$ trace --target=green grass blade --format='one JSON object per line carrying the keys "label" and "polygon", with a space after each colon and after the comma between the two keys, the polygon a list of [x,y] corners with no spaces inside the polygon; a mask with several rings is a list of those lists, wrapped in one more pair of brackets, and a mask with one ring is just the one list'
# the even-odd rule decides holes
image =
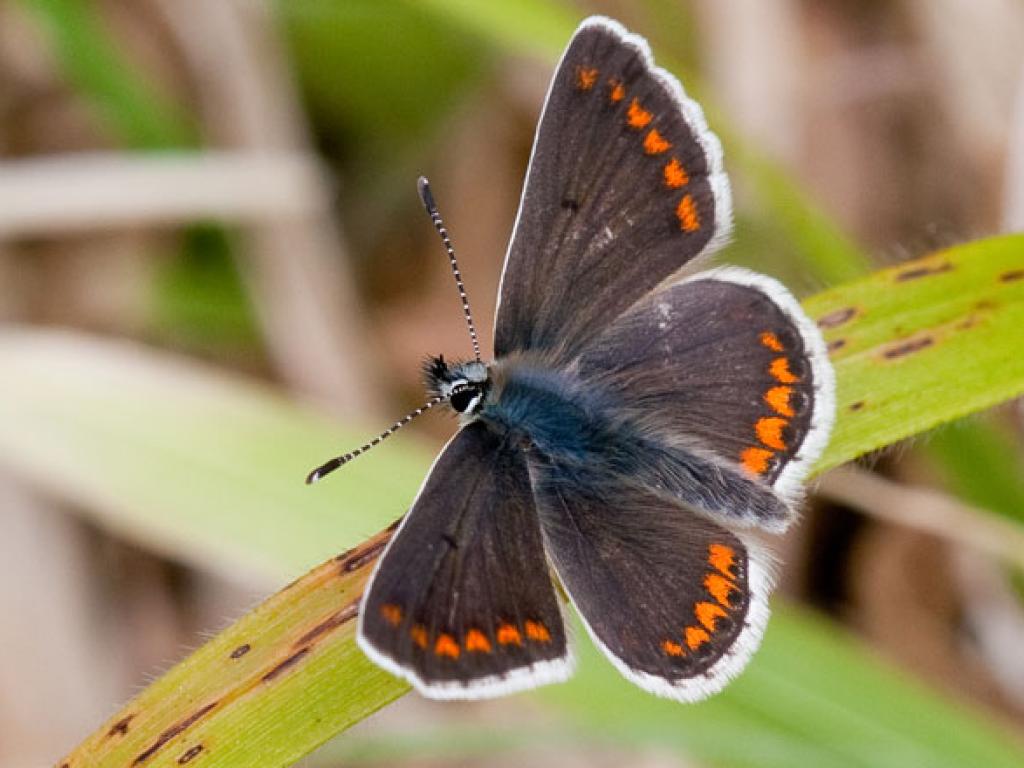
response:
{"label": "green grass blade", "polygon": [[828,448],[818,465],[819,470],[837,465],[859,455],[1018,396],[1024,391],[1024,236],[1013,235],[961,245],[878,273],[808,299],[804,308],[819,323],[830,346],[838,380],[837,427]]}
{"label": "green grass blade", "polygon": [[[626,740],[666,742],[711,761],[729,765],[1019,765],[1024,751],[1002,732],[877,665],[858,645],[824,624],[786,609],[772,620],[764,649],[731,691],[696,708],[661,702],[633,691],[604,666],[585,664],[581,681],[544,694],[573,699],[565,708],[590,726],[610,729]],[[403,692],[405,686],[367,663],[353,643],[351,611],[382,538],[378,537],[341,562],[329,561],[235,624],[153,685],[96,732],[69,758],[68,765],[125,765],[160,744],[140,765],[171,765],[201,744],[206,766],[248,765],[284,766]],[[814,318],[824,319],[834,350],[839,386],[839,416],[834,443],[818,467],[830,466],[1024,392],[1024,364],[1013,353],[1021,348],[1024,300],[1024,235],[978,242],[944,251],[812,298],[804,304]],[[159,479],[171,510],[199,501],[181,492],[197,469],[223,481],[206,511],[215,518],[239,492],[234,457],[218,454],[213,467],[201,467],[191,460],[190,449],[231,428],[232,418],[177,424],[175,409],[204,391],[182,392],[180,387],[166,391],[165,416],[151,424],[131,407],[118,413],[127,394],[103,402],[111,412],[93,425],[92,444],[85,439],[86,428],[72,420],[79,471],[106,483],[121,474],[124,455],[100,451],[104,441],[132,445],[131,468],[140,469],[151,461],[170,462]],[[59,375],[46,386],[10,385],[32,345],[23,338],[18,356],[0,352],[1,458],[8,463],[19,449],[5,421],[27,404],[42,428],[34,454],[52,459],[34,472],[39,482],[52,482],[71,466],[62,462],[65,421],[97,395],[81,398],[79,378]],[[245,453],[253,476],[295,476],[294,457],[284,468],[260,462],[281,457],[275,450],[261,456]],[[420,473],[388,466],[388,480],[415,483]],[[276,525],[284,533],[303,504],[277,512]],[[68,351],[44,348],[39,355],[55,366]],[[382,515],[380,498],[364,497],[366,514]],[[616,731],[607,723],[625,711],[638,713]],[[241,666],[230,663],[232,650],[249,644]],[[178,523],[198,538],[205,530],[192,519]],[[241,535],[256,520],[232,518]],[[152,502],[148,496],[124,500],[125,506]],[[136,372],[121,382],[129,391],[139,378]],[[150,453],[165,442],[178,450]],[[125,734],[114,727],[131,715]],[[733,744],[739,726],[747,738]],[[272,504],[254,511],[273,515]],[[19,423],[18,437],[31,421]],[[98,346],[89,355],[104,357]]]}
{"label": "green grass blade", "polygon": [[368,661],[354,643],[356,608],[370,568],[390,534],[385,532],[369,540],[361,548],[329,561],[278,593],[155,682],[85,741],[58,765],[73,768],[100,766],[180,766],[195,760],[201,766],[288,766],[333,735],[359,721],[405,692],[406,687]]}

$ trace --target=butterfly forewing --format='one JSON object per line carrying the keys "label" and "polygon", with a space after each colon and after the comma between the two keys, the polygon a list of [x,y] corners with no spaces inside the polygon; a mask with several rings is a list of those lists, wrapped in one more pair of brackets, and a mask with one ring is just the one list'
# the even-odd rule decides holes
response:
{"label": "butterfly forewing", "polygon": [[567,360],[586,338],[691,259],[725,241],[730,225],[730,198],[717,138],[707,130],[700,108],[685,96],[676,78],[653,65],[646,42],[606,18],[585,21],[569,45],[555,73],[539,125],[522,198],[503,273],[495,331],[496,356],[527,349],[560,350]]}
{"label": "butterfly forewing", "polygon": [[740,671],[758,645],[767,616],[768,571],[764,563],[735,533],[651,491],[541,460],[531,459],[531,470],[546,546],[561,582],[596,642],[625,676],[652,693],[686,701],[698,700],[715,692]]}
{"label": "butterfly forewing", "polygon": [[770,278],[736,268],[725,268],[698,274],[653,293],[601,331],[578,359],[579,376],[610,392],[639,419],[656,423],[660,429],[695,441],[728,464],[773,486],[784,497],[793,499],[807,471],[823,450],[834,415],[833,374],[820,333],[785,288]]}
{"label": "butterfly forewing", "polygon": [[423,692],[435,698],[475,698],[491,696],[567,678],[571,669],[564,626],[544,554],[524,457],[479,422],[462,428],[438,459],[414,505],[378,565],[363,604],[359,630],[360,645],[382,666],[414,683]]}

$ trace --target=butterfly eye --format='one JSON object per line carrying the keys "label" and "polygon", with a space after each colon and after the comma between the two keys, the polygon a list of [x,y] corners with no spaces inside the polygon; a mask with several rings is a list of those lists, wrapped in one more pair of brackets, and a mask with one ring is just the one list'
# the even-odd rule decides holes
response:
{"label": "butterfly eye", "polygon": [[458,389],[451,394],[449,401],[452,407],[459,413],[465,413],[479,399],[480,391],[475,387],[467,387]]}

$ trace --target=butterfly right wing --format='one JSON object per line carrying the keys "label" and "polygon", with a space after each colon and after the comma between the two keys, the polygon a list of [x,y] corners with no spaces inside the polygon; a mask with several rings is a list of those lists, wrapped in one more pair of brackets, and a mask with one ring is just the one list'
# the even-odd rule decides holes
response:
{"label": "butterfly right wing", "polygon": [[[821,333],[790,293],[778,281],[748,270],[728,266],[696,274],[656,290],[606,327],[582,352],[574,367],[577,375],[590,385],[609,393],[634,421],[698,447],[711,461],[700,464],[714,480],[716,464],[719,474],[739,478],[725,481],[732,490],[755,481],[765,494],[773,492],[791,505],[799,498],[802,481],[826,445],[834,416],[834,375]],[[744,505],[713,510],[720,519],[751,522],[776,530],[791,522],[793,514],[769,519],[744,514]]]}
{"label": "butterfly right wing", "polygon": [[526,464],[521,451],[477,421],[461,429],[439,456],[414,504],[380,560],[367,587],[359,618],[358,643],[371,659],[389,671],[410,681],[422,694],[434,698],[479,698],[495,696],[569,678],[572,667],[564,625],[545,557]]}
{"label": "butterfly right wing", "polygon": [[731,228],[731,200],[718,139],[708,129],[699,106],[687,97],[676,77],[654,64],[647,42],[609,18],[585,19],[570,42],[554,74],[537,131],[521,201],[502,274],[495,325],[495,357],[523,350],[546,350],[568,361],[588,338],[684,264],[723,245]]}
{"label": "butterfly right wing", "polygon": [[768,597],[772,584],[770,562],[763,552],[735,532],[656,492],[608,476],[601,466],[565,466],[531,453],[529,466],[547,551],[562,584],[597,645],[626,678],[653,694],[684,701],[696,701],[717,692],[742,670],[760,642],[768,615]]}

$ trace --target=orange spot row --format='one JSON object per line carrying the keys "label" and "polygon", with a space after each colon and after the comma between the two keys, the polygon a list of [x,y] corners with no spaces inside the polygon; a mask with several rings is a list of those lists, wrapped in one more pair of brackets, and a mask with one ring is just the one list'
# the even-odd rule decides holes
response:
{"label": "orange spot row", "polygon": [[[759,418],[754,425],[754,431],[759,445],[745,448],[740,454],[740,463],[749,472],[755,475],[765,474],[771,468],[771,460],[775,451],[785,451],[787,447],[783,434],[784,429],[795,414],[791,404],[793,388],[789,385],[798,382],[799,378],[790,371],[788,358],[784,354],[772,359],[767,372],[780,384],[769,388],[762,398],[776,415]],[[785,353],[784,347],[776,334],[766,330],[759,335],[760,343],[774,353]]]}
{"label": "orange spot row", "polygon": [[645,136],[643,144],[645,153],[649,155],[654,155],[664,153],[673,145],[663,137],[657,129],[651,129]]}
{"label": "orange spot row", "polygon": [[736,552],[731,546],[713,542],[708,549],[708,561],[715,570],[705,573],[704,586],[708,593],[716,602],[704,600],[694,604],[694,615],[698,623],[684,627],[682,639],[686,646],[673,640],[664,640],[661,645],[662,650],[669,656],[686,656],[686,650],[695,651],[705,644],[711,641],[719,620],[728,617],[728,611],[731,607],[730,594],[739,589],[733,569],[736,562]]}
{"label": "orange spot row", "polygon": [[524,624],[527,637],[531,640],[545,643],[550,642],[551,638],[548,629],[542,623],[528,620]]}
{"label": "orange spot row", "polygon": [[770,467],[770,461],[774,452],[765,449],[754,447],[748,447],[741,452],[740,457],[741,464],[746,470],[755,475],[760,475],[766,473]]}
{"label": "orange spot row", "polygon": [[[678,203],[675,211],[681,230],[690,234],[700,229],[701,223],[695,202],[691,195],[685,195]],[[677,157],[672,157],[662,168],[665,187],[672,189],[679,189],[689,183],[689,176]],[[654,118],[653,113],[643,107],[638,98],[632,98],[626,111],[626,124],[633,129],[639,131],[648,127]],[[655,127],[645,134],[643,141],[643,148],[646,154],[651,156],[663,154],[672,148],[672,143],[661,134]],[[581,91],[592,91],[600,72],[595,68],[579,66],[576,69],[576,88]],[[626,90],[622,82],[615,78],[609,78],[607,82],[609,103],[617,104],[626,98]]]}
{"label": "orange spot row", "polygon": [[777,336],[773,333],[769,332],[763,332],[760,336],[760,341],[762,345],[775,352],[783,352],[783,347]]}
{"label": "orange spot row", "polygon": [[632,129],[640,130],[646,127],[653,119],[653,114],[642,107],[639,102],[635,97],[631,102],[627,110],[627,123]]}
{"label": "orange spot row", "polygon": [[667,655],[674,656],[681,656],[685,655],[683,648],[680,644],[670,640],[664,640],[661,645],[662,648]]}
{"label": "orange spot row", "polygon": [[[466,633],[463,644],[466,652],[492,653],[492,643],[481,629],[473,628]],[[447,633],[440,633],[434,643],[434,651],[437,655],[455,659],[459,658],[462,649],[455,637]],[[505,623],[499,625],[495,634],[498,644],[523,646],[523,635],[514,624]],[[543,622],[528,619],[524,624],[526,637],[533,642],[544,643],[552,642],[550,632]],[[403,613],[400,606],[388,603],[381,606],[380,613],[387,623],[394,627],[401,623]],[[422,649],[427,649],[429,642],[428,630],[421,624],[414,624],[410,629],[410,636],[415,645]]]}
{"label": "orange spot row", "polygon": [[705,575],[704,585],[709,594],[721,605],[726,608],[731,608],[730,593],[738,588],[735,583],[719,574],[710,572]]}
{"label": "orange spot row", "polygon": [[733,548],[723,544],[714,543],[709,546],[708,555],[708,561],[717,571],[730,579],[736,579],[732,569],[735,564],[735,552]]}
{"label": "orange spot row", "polygon": [[484,652],[489,653],[492,649],[490,642],[484,634],[479,629],[471,629],[466,636],[465,642],[466,650],[472,652]]}
{"label": "orange spot row", "polygon": [[520,632],[514,625],[508,624],[504,624],[499,627],[497,633],[497,639],[500,644],[505,645],[513,645],[522,646],[522,638]]}
{"label": "orange spot row", "polygon": [[687,232],[694,232],[700,228],[700,223],[699,218],[695,204],[691,195],[687,194],[680,201],[676,210],[676,215],[680,223],[680,228]]}
{"label": "orange spot row", "polygon": [[597,80],[599,72],[597,68],[589,68],[578,66],[576,70],[576,86],[579,90],[588,91],[592,89]]}
{"label": "orange spot row", "polygon": [[727,617],[727,612],[718,604],[704,601],[697,603],[695,607],[695,614],[699,622],[710,632],[714,632],[718,618]]}
{"label": "orange spot row", "polygon": [[689,181],[689,177],[681,163],[677,158],[673,157],[663,168],[664,184],[671,189],[676,189],[685,186]]}
{"label": "orange spot row", "polygon": [[614,104],[622,101],[625,96],[625,89],[621,81],[615,80],[610,80],[608,84],[609,90],[609,100]]}
{"label": "orange spot row", "polygon": [[439,656],[446,656],[450,658],[457,659],[460,655],[460,648],[458,644],[452,636],[447,634],[442,633],[438,637],[435,644],[435,653]]}
{"label": "orange spot row", "polygon": [[772,361],[769,368],[769,372],[771,376],[781,383],[786,384],[796,383],[800,379],[792,373],[789,368],[789,360],[785,357],[778,357]]}
{"label": "orange spot row", "polygon": [[703,644],[710,641],[710,636],[706,630],[696,627],[690,626],[685,629],[684,635],[686,643],[691,651],[696,650]]}
{"label": "orange spot row", "polygon": [[786,419],[779,417],[761,417],[755,424],[755,431],[760,442],[770,448],[780,451],[785,450],[787,446],[782,436],[782,431],[789,424]]}
{"label": "orange spot row", "polygon": [[793,393],[793,388],[788,386],[781,385],[772,388],[767,391],[764,396],[765,401],[776,413],[789,418],[793,417],[795,413],[790,403],[790,399]]}

